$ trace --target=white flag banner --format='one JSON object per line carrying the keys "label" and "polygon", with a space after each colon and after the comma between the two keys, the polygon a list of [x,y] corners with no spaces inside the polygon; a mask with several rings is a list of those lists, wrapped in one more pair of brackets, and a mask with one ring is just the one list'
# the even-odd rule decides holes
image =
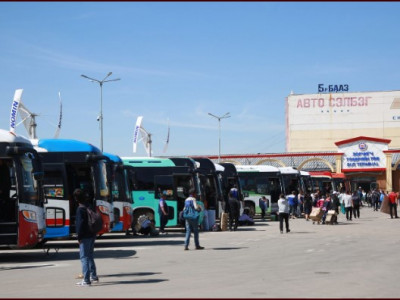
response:
{"label": "white flag banner", "polygon": [[136,153],[138,138],[139,140],[139,136],[141,125],[141,121],[142,123],[143,116],[139,116],[137,119],[136,124],[134,129],[133,142],[133,152]]}
{"label": "white flag banner", "polygon": [[22,95],[23,89],[17,89],[15,92],[11,108],[10,117],[10,132],[14,134],[15,132],[18,109]]}

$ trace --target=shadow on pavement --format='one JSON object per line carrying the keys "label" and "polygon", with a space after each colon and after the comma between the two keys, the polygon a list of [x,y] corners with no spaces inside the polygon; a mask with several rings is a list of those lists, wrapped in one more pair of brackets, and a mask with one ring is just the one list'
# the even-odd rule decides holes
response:
{"label": "shadow on pavement", "polygon": [[[79,249],[76,249],[76,252],[63,252],[61,247],[57,253],[55,250],[51,250],[48,252],[37,252],[27,253],[29,252],[21,253],[16,252],[10,253],[3,253],[0,258],[0,263],[30,263],[41,262],[58,261],[79,260]],[[95,261],[97,257],[98,258],[122,258],[131,257],[137,255],[135,250],[95,250]],[[16,268],[30,268],[33,266],[19,266]],[[8,268],[6,267],[0,267],[0,271]],[[43,265],[38,267],[43,267]]]}
{"label": "shadow on pavement", "polygon": [[210,248],[213,250],[237,250],[242,249],[246,249],[249,247],[220,247],[218,248]]}

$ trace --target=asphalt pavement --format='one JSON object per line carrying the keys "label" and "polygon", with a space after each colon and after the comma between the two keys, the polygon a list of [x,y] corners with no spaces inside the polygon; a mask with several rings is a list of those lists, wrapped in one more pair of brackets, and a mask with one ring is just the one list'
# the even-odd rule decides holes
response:
{"label": "asphalt pavement", "polygon": [[341,213],[338,225],[316,225],[301,218],[290,220],[290,233],[280,233],[278,222],[257,220],[255,226],[240,226],[238,231],[200,232],[200,242],[205,250],[194,250],[193,236],[188,251],[184,251],[184,232],[179,229],[169,229],[168,235],[153,237],[133,236],[128,237],[120,233],[103,236],[96,241],[95,258],[100,282],[88,287],[74,286],[81,269],[77,242],[73,240],[48,242],[45,248],[22,250],[0,249],[0,276],[1,298],[400,298],[398,286],[400,262],[400,240],[399,235],[400,219],[391,219],[388,215],[363,206],[360,218],[347,221]]}

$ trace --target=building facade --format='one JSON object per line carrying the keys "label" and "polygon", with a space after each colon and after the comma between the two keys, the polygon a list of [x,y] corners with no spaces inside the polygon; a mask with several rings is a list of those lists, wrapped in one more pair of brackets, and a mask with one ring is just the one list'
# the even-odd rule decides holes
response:
{"label": "building facade", "polygon": [[[286,99],[286,153],[230,155],[222,155],[220,162],[231,162],[235,164],[256,165],[264,164],[278,167],[289,166],[306,171],[325,171],[343,175],[352,182],[352,189],[361,186],[368,191],[373,186],[388,191],[400,191],[400,91],[384,91],[378,92],[325,93],[296,95],[291,93]],[[215,162],[219,161],[217,156],[207,156]]]}
{"label": "building facade", "polygon": [[394,149],[400,148],[400,91],[384,91],[382,92],[364,92],[317,94],[305,94],[299,95],[291,94],[286,99],[286,152],[325,151],[336,151],[336,142],[349,139],[360,136],[367,136],[391,140],[390,146]]}

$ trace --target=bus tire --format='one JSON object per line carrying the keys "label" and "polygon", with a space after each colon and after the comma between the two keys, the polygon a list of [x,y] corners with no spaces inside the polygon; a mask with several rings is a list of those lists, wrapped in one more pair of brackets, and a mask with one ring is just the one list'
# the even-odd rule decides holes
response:
{"label": "bus tire", "polygon": [[244,207],[244,210],[246,210],[246,208],[249,212],[249,217],[254,218],[255,214],[255,208],[254,206],[250,206],[248,205]]}

